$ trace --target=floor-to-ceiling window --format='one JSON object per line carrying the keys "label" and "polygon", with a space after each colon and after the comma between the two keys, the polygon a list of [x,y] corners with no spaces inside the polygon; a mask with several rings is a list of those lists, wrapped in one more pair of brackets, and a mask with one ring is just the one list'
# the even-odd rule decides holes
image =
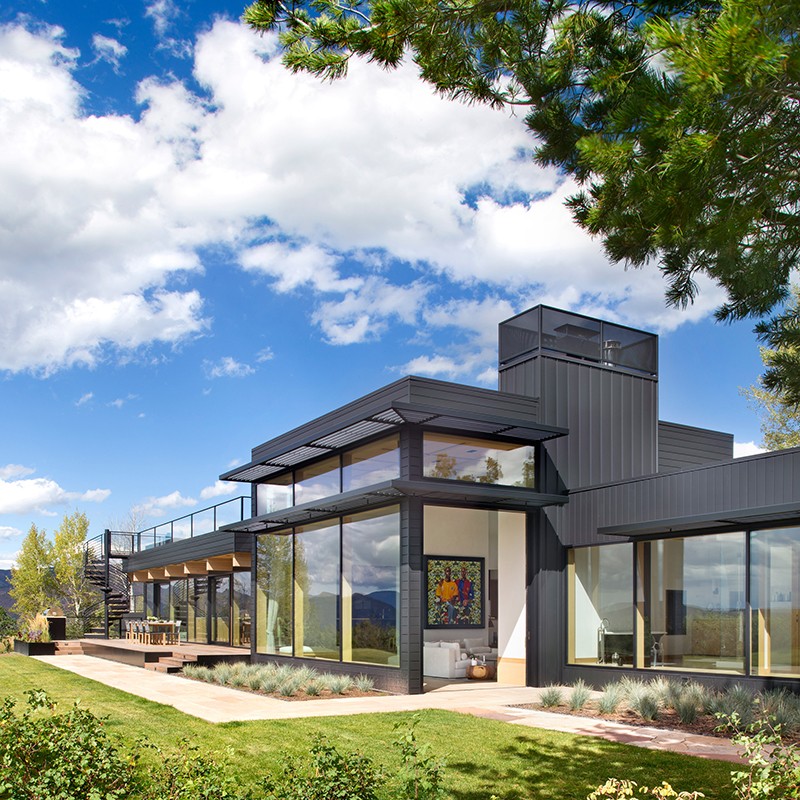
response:
{"label": "floor-to-ceiling window", "polygon": [[335,524],[325,523],[298,527],[295,531],[295,572],[294,576],[295,596],[295,655],[310,655],[318,658],[339,660],[340,631],[339,618],[340,545],[339,521]]}
{"label": "floor-to-ceiling window", "polygon": [[[256,550],[256,653],[270,654],[392,666],[399,666],[398,626],[399,622],[400,516],[397,505],[258,536]],[[390,448],[377,452],[364,452],[366,462],[373,458],[372,467],[379,468]]]}
{"label": "floor-to-ceiling window", "polygon": [[287,533],[263,535],[257,537],[256,574],[256,615],[258,620],[256,642],[256,653],[293,655],[293,536]]}
{"label": "floor-to-ceiling window", "polygon": [[796,678],[800,676],[800,527],[753,532],[751,538],[752,671],[758,675]]}
{"label": "floor-to-ceiling window", "polygon": [[189,579],[188,588],[187,639],[192,642],[201,643],[208,643],[208,607],[209,579],[205,577]]}
{"label": "floor-to-ceiling window", "polygon": [[745,552],[745,533],[727,533],[664,540],[644,543],[641,567],[644,574],[643,660],[646,667],[673,667],[730,672],[744,672]]}
{"label": "floor-to-ceiling window", "polygon": [[395,665],[399,663],[397,616],[399,605],[399,513],[380,510],[344,517],[342,525],[342,636],[343,640],[342,657],[344,661]]}
{"label": "floor-to-ceiling window", "polygon": [[231,645],[249,647],[251,643],[251,628],[252,624],[251,613],[251,572],[234,572],[231,579],[231,630],[232,638]]}
{"label": "floor-to-ceiling window", "polygon": [[569,591],[570,605],[568,642],[570,663],[633,665],[634,650],[633,565],[633,548],[629,543],[609,546],[580,548],[570,551],[569,568]]}

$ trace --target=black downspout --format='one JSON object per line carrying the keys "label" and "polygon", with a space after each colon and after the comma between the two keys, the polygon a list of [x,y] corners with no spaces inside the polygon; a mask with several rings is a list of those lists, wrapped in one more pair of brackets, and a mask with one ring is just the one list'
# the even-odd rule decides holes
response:
{"label": "black downspout", "polygon": [[105,529],[104,534],[104,585],[103,589],[104,595],[104,637],[109,640],[110,631],[109,614],[109,609],[108,605],[109,601],[110,585],[110,561],[111,533],[109,529]]}

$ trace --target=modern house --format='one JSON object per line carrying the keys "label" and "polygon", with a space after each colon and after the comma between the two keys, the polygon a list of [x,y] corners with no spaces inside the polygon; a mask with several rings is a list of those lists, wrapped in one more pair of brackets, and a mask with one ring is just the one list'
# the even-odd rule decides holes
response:
{"label": "modern house", "polygon": [[786,686],[800,691],[800,448],[733,460],[733,436],[658,420],[658,338],[654,334],[539,305],[499,325],[499,391],[413,377],[404,378],[253,448],[249,462],[220,476],[246,485],[246,496],[135,535],[120,564],[132,584],[137,612],[181,620],[184,639],[249,649],[253,661],[277,661],[370,675],[380,687],[411,693],[422,692],[425,673],[460,678],[474,658],[490,662],[498,682],[537,685],[583,678],[598,685],[621,673],[690,675],[709,680]]}

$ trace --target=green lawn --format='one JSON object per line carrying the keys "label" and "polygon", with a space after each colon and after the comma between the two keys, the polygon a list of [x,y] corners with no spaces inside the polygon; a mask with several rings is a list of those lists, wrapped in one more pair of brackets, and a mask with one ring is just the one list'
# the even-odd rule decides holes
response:
{"label": "green lawn", "polygon": [[[651,785],[667,780],[678,790],[701,790],[709,800],[730,800],[735,796],[730,786],[730,764],[616,744],[589,737],[582,737],[531,729],[444,711],[423,711],[417,731],[420,741],[430,743],[447,761],[446,777],[448,800],[487,800],[492,793],[504,800],[539,799],[580,800],[609,777],[624,777]],[[302,720],[212,724],[22,656],[0,655],[0,695],[22,699],[26,688],[43,688],[60,703],[69,704],[76,700],[96,713],[109,716],[108,727],[130,742],[143,736],[165,747],[186,736],[195,738],[202,748],[227,753],[231,771],[244,782],[251,783],[289,758],[306,753],[313,734],[321,733],[339,749],[362,752],[391,771],[400,763],[390,743],[397,736],[392,726],[412,716],[404,714],[381,714]]]}

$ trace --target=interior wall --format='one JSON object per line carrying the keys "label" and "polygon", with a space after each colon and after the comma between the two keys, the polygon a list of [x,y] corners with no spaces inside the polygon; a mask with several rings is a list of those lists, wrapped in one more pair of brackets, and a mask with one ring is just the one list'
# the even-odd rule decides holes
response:
{"label": "interior wall", "polygon": [[[486,602],[488,602],[488,570],[497,568],[497,548],[495,544],[497,537],[498,512],[483,510],[425,505],[423,523],[424,539],[424,554],[433,556],[480,557],[485,559],[484,589]],[[485,616],[486,625],[483,631],[473,628],[423,629],[424,641],[459,640],[465,637],[476,638],[483,636],[488,639],[488,629],[489,615],[488,610]]]}
{"label": "interior wall", "polygon": [[526,524],[525,513],[497,512],[498,530],[498,649],[497,682],[507,684],[526,685],[527,621],[525,584],[526,578]]}

